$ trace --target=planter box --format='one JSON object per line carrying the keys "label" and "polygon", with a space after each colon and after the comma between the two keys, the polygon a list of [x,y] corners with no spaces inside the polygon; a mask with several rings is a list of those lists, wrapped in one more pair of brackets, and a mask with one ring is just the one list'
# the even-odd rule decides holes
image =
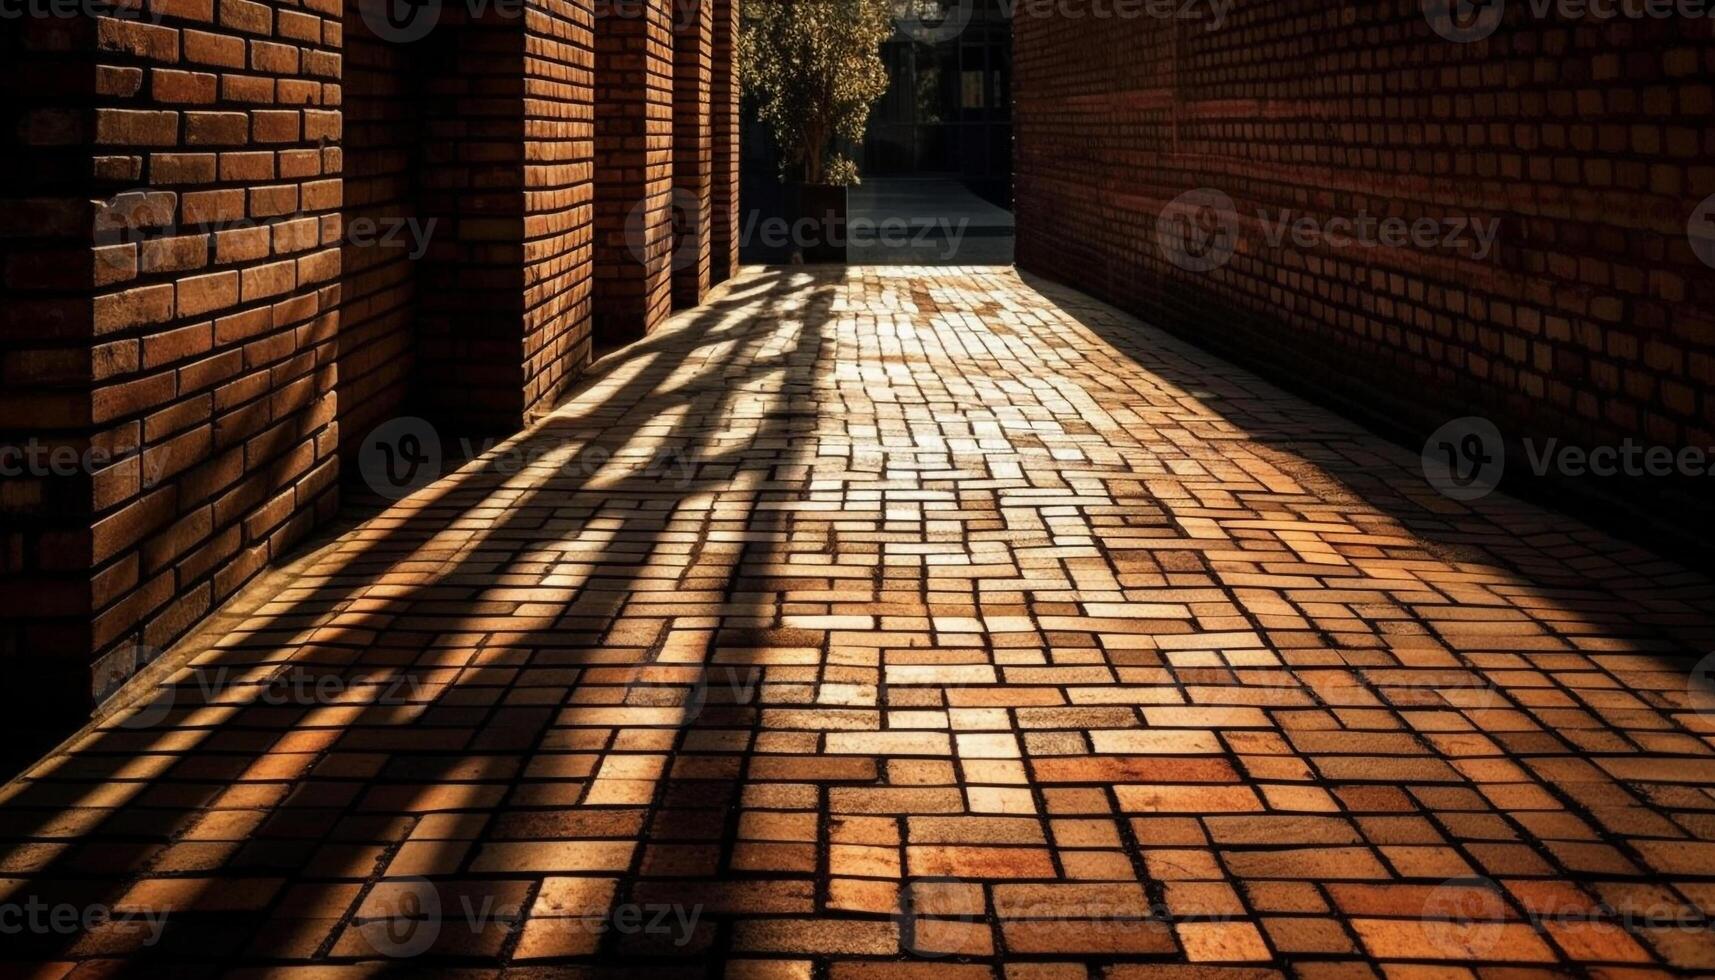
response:
{"label": "planter box", "polygon": [[847,188],[842,185],[801,184],[796,186],[793,226],[793,246],[795,254],[800,254],[804,263],[846,263],[848,257]]}

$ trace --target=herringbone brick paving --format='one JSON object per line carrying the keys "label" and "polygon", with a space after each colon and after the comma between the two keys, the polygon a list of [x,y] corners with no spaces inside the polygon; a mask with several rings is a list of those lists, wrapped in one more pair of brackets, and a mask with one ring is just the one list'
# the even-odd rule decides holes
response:
{"label": "herringbone brick paving", "polygon": [[1691,664],[1715,647],[1710,581],[1568,520],[1497,496],[1467,505],[1436,496],[1405,451],[1075,293],[1000,270],[876,268],[839,271],[747,270],[718,301],[610,357],[541,425],[346,531],[265,582],[190,642],[190,659],[154,697],[104,720],[0,793],[0,909],[18,923],[0,942],[14,970],[50,976],[122,972],[423,972],[432,968],[683,977],[978,980],[1307,977],[1634,976],[1715,971],[1715,702],[1687,685]]}

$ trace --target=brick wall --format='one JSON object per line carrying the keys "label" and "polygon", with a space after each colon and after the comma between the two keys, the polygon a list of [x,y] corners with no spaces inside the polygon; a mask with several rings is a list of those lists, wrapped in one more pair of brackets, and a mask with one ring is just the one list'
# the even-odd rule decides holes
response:
{"label": "brick wall", "polygon": [[[341,305],[338,335],[338,395],[342,455],[349,464],[366,433],[407,409],[414,366],[417,275],[414,238],[401,239],[397,223],[414,220],[421,230],[423,217],[417,213],[417,182],[426,135],[423,104],[414,97],[421,87],[421,68],[411,46],[376,37],[354,1],[344,5],[343,65],[344,191],[346,221],[354,227],[372,226],[373,236],[349,236],[342,249]],[[387,246],[381,242],[386,234],[394,238]]]}
{"label": "brick wall", "polygon": [[[1631,436],[1665,445],[1715,445],[1715,277],[1690,251],[1685,227],[1696,204],[1715,191],[1715,129],[1709,127],[1715,54],[1708,20],[1538,21],[1526,3],[1509,4],[1498,32],[1478,43],[1452,43],[1434,34],[1418,0],[1327,5],[1317,0],[1240,0],[1217,29],[1202,21],[1034,17],[1022,4],[1014,23],[1018,252],[1021,266],[1096,294],[1209,346],[1399,421],[1417,438],[1450,417],[1487,414],[1510,436],[1551,435],[1591,446]],[[1361,215],[1499,220],[1493,254],[1478,259],[1472,249],[1272,245],[1259,208],[1275,221],[1286,207],[1317,220]],[[1232,259],[1206,272],[1182,268],[1157,242],[1157,217],[1177,195],[1199,187],[1219,191],[1234,202]],[[1677,490],[1660,481],[1644,492]]]}
{"label": "brick wall", "polygon": [[[335,504],[334,349],[341,226],[338,0],[312,0],[292,8],[235,0],[180,0],[157,6],[160,23],[100,19],[91,147],[97,208],[92,323],[94,349],[104,368],[91,389],[90,437],[118,460],[95,472],[88,554],[92,580],[93,693],[98,698],[140,666],[138,650],[162,649],[299,540]],[[133,221],[141,197],[150,220]]]}
{"label": "brick wall", "polygon": [[[0,182],[0,462],[19,470],[0,481],[0,668],[7,671],[7,716],[51,739],[336,511],[340,468],[374,426],[401,414],[426,414],[447,432],[510,432],[549,407],[591,357],[598,269],[606,269],[606,318],[622,338],[647,332],[668,311],[674,121],[673,35],[667,0],[625,1],[599,34],[591,0],[531,0],[526,6],[442,4],[435,29],[413,40],[375,35],[355,0],[156,0],[149,18],[0,18],[0,79],[17,98],[5,106]],[[713,161],[735,156],[736,129],[721,138],[710,125],[714,24],[702,16],[687,40],[687,170],[706,217]],[[24,450],[45,461],[56,447],[75,459],[65,475],[30,472]]]}
{"label": "brick wall", "polygon": [[739,23],[739,0],[706,0],[712,34],[712,66],[710,91],[712,152],[711,156],[710,215],[711,278],[716,284],[727,279],[738,272],[740,229],[739,184],[740,134],[740,81],[735,60]]}
{"label": "brick wall", "polygon": [[448,431],[508,433],[548,405],[589,358],[590,254],[593,140],[591,8],[587,0],[553,0],[523,7],[491,5],[478,17],[460,3],[444,6],[432,33],[404,42],[374,38],[354,2],[348,8],[349,216],[376,220],[383,229],[403,220],[415,220],[415,228],[392,243],[348,242],[341,372],[354,420],[345,442],[353,446],[378,422],[405,412],[421,413]]}
{"label": "brick wall", "polygon": [[596,166],[594,328],[598,342],[621,342],[647,334],[670,311],[671,201],[673,166],[673,65],[671,0],[596,0],[595,41],[597,55],[595,125]]}
{"label": "brick wall", "polygon": [[524,208],[524,403],[527,416],[546,410],[590,357],[594,172],[593,8],[589,0],[544,0],[528,10],[525,53]]}
{"label": "brick wall", "polygon": [[690,307],[701,303],[711,284],[710,224],[713,157],[711,104],[713,27],[709,0],[674,4],[674,57],[673,220],[677,223],[672,262],[672,294],[675,307]]}
{"label": "brick wall", "polygon": [[524,310],[524,65],[526,32],[521,20],[490,4],[476,17],[461,3],[444,4],[436,29],[414,45],[422,82],[418,90],[425,119],[424,151],[418,179],[418,211],[436,223],[436,232],[419,270],[420,283],[434,283],[418,295],[415,405],[423,415],[444,429],[501,433],[516,429],[524,417],[526,388],[522,333]]}

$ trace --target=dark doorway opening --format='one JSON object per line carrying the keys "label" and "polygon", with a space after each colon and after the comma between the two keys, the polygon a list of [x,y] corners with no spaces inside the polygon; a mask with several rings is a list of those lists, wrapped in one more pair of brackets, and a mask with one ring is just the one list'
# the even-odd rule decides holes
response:
{"label": "dark doorway opening", "polygon": [[865,176],[883,179],[930,177],[954,181],[998,207],[1010,209],[1012,161],[1011,124],[1011,23],[996,0],[944,4],[941,21],[927,15],[905,22],[881,51],[891,82],[887,93],[872,110],[868,128],[858,159]]}
{"label": "dark doorway opening", "polygon": [[[1010,265],[1013,257],[1012,180],[1012,23],[1002,0],[900,0],[894,33],[880,51],[891,81],[887,92],[872,109],[863,142],[846,150],[858,164],[862,182],[848,191],[849,264]],[[792,261],[792,243],[768,230],[791,219],[790,196],[779,178],[780,156],[769,134],[747,102],[743,116],[741,184],[741,257],[745,262],[774,263]]]}

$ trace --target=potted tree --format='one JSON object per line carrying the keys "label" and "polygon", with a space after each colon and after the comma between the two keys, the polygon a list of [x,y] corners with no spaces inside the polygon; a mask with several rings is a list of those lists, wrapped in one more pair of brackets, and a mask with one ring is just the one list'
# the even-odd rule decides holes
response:
{"label": "potted tree", "polygon": [[[892,32],[893,0],[756,0],[743,6],[744,25],[740,37],[740,61],[745,89],[781,151],[783,180],[790,186],[786,198],[793,214],[794,246],[806,261],[844,262],[846,258],[846,188],[858,182],[857,166],[839,147],[841,141],[861,141],[871,107],[886,91],[889,80],[879,47]],[[813,229],[808,240],[797,240],[798,229]]]}

